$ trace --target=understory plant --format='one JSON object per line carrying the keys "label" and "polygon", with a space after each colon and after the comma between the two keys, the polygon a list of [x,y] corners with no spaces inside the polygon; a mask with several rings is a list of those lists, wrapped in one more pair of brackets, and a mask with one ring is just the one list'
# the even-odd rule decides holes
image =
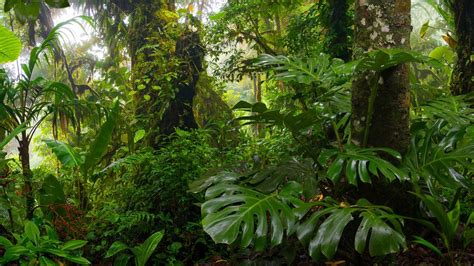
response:
{"label": "understory plant", "polygon": [[16,262],[22,265],[39,265],[43,266],[58,265],[64,265],[64,262],[67,261],[81,265],[89,265],[90,263],[87,259],[81,256],[81,249],[86,245],[87,241],[81,240],[71,240],[65,243],[59,240],[58,236],[52,227],[46,224],[40,227],[32,221],[25,221],[24,231],[20,234],[14,234],[15,240],[14,242],[0,235],[0,245],[4,250],[3,258],[0,258],[0,263],[12,263]]}
{"label": "understory plant", "polygon": [[[409,152],[403,156],[392,149],[357,146],[352,143],[347,104],[347,86],[336,86],[334,80],[358,71],[372,70],[376,73],[402,63],[424,63],[433,68],[440,68],[440,63],[434,59],[422,56],[416,53],[397,50],[378,50],[369,53],[365,58],[347,63],[325,60],[326,65],[318,65],[317,61],[270,56],[262,57],[259,64],[272,69],[277,80],[302,84],[316,84],[318,90],[313,98],[314,102],[299,111],[272,110],[262,103],[252,104],[240,101],[234,108],[252,113],[236,119],[246,125],[265,125],[270,130],[281,128],[288,131],[300,143],[307,142],[308,137],[318,144],[293,159],[301,163],[306,160],[310,160],[310,167],[293,167],[285,162],[247,171],[227,171],[204,177],[190,185],[193,192],[205,192],[205,199],[201,206],[203,228],[216,243],[239,244],[243,248],[250,247],[257,251],[276,246],[295,237],[305,246],[308,254],[317,261],[330,260],[342,255],[350,260],[356,253],[381,258],[406,251],[410,240],[405,234],[405,220],[413,220],[427,226],[440,236],[450,256],[456,230],[460,224],[459,201],[463,190],[472,190],[473,155],[472,111],[464,98],[451,98],[449,112],[441,112],[441,104],[431,103],[420,105],[413,122],[413,135]],[[395,182],[404,184],[407,190],[421,191],[411,204],[425,206],[437,221],[436,225],[426,216],[410,217],[399,215],[386,203],[374,204],[359,196],[362,187],[366,190],[375,184],[390,184]],[[450,212],[446,214],[441,197],[435,198],[440,189],[454,190],[454,196],[448,203]],[[464,242],[464,249],[470,242],[472,232],[468,228],[459,241]],[[418,236],[414,241],[429,247],[439,254],[443,253]],[[317,125],[328,125],[330,133],[312,134],[313,130],[318,129],[324,132],[325,128]],[[464,226],[469,227],[472,219],[466,217]],[[447,116],[457,117],[448,120]]]}

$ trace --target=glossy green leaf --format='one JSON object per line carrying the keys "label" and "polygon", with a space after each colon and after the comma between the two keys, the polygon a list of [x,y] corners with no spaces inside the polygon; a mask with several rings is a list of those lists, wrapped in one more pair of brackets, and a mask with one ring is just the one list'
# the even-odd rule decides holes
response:
{"label": "glossy green leaf", "polygon": [[129,265],[129,261],[132,257],[131,255],[127,254],[121,254],[117,256],[114,261],[114,266],[125,266]]}
{"label": "glossy green leaf", "polygon": [[13,245],[10,240],[9,240],[6,238],[2,236],[0,236],[0,246],[7,247],[13,246]]}
{"label": "glossy green leaf", "polygon": [[83,160],[81,156],[68,144],[55,140],[43,140],[46,144],[56,156],[59,161],[61,162],[64,167],[77,167],[82,165],[83,164]]}
{"label": "glossy green leaf", "polygon": [[268,195],[241,186],[230,184],[219,184],[210,188],[206,192],[206,202],[202,203],[201,210],[204,217],[202,222],[205,232],[209,234],[216,243],[221,243],[230,244],[236,242],[238,236],[241,235],[240,244],[243,247],[248,247],[252,242],[256,246],[258,241],[265,242],[268,237],[272,246],[280,244],[285,234],[289,236],[295,229],[296,218],[291,209],[283,200],[290,200],[296,202],[300,200],[287,193],[284,193],[280,195],[276,193]]}
{"label": "glossy green leaf", "polygon": [[430,242],[418,236],[414,236],[415,240],[412,242],[420,244],[428,248],[434,252],[441,257],[444,257],[443,253],[434,245]]}
{"label": "glossy green leaf", "polygon": [[137,131],[136,130],[134,137],[134,143],[136,143],[140,141],[142,139],[143,139],[146,133],[146,131],[142,129]]}
{"label": "glossy green leaf", "polygon": [[451,228],[450,228],[452,233],[455,234],[458,228],[460,220],[461,210],[460,202],[458,201],[457,201],[454,208],[450,211],[447,214]]}
{"label": "glossy green leaf", "polygon": [[0,258],[5,262],[12,262],[18,260],[21,256],[30,254],[30,250],[23,246],[19,245],[14,245],[16,246],[12,246],[7,249],[6,250],[3,256],[3,258]]}
{"label": "glossy green leaf", "polygon": [[13,33],[6,28],[4,26],[0,25],[0,64],[1,64],[9,62],[16,60],[19,56],[21,51],[22,45],[20,39]]}
{"label": "glossy green leaf", "polygon": [[38,227],[35,223],[31,221],[27,221],[25,224],[24,231],[25,229],[25,234],[28,238],[30,240],[37,245],[39,244],[40,236],[40,232]]}
{"label": "glossy green leaf", "polygon": [[105,258],[108,258],[113,256],[129,248],[127,245],[119,241],[117,241],[113,243],[108,250],[105,256]]}
{"label": "glossy green leaf", "polygon": [[334,162],[332,163],[328,170],[328,176],[331,181],[335,184],[336,184],[339,182],[341,174],[343,168],[344,160],[343,158],[339,158]]}
{"label": "glossy green leaf", "polygon": [[358,162],[356,161],[352,161],[347,165],[346,166],[346,177],[349,183],[349,184],[356,185],[357,185],[357,178],[356,180],[357,172],[357,166]]}
{"label": "glossy green leaf", "polygon": [[82,170],[85,176],[87,176],[88,172],[96,165],[105,154],[112,137],[113,132],[116,126],[119,115],[119,110],[120,106],[118,101],[116,101],[110,113],[108,118],[105,122],[100,129],[98,134],[93,142],[89,147],[88,153],[86,155]]}
{"label": "glossy green leaf", "polygon": [[333,163],[328,166],[328,177],[333,181],[338,181],[343,173],[342,169],[345,169],[345,174],[347,179],[350,184],[357,185],[357,179],[365,183],[371,183],[371,175],[377,176],[381,175],[391,181],[396,179],[401,180],[405,180],[409,177],[403,170],[395,166],[391,163],[381,158],[380,157],[379,153],[389,154],[395,158],[402,159],[399,153],[395,151],[387,149],[371,148],[362,148],[351,145],[345,145],[342,152],[338,148],[323,150],[318,159],[321,164],[326,165],[333,160]]}
{"label": "glossy green leaf", "polygon": [[81,265],[90,265],[91,263],[90,261],[83,257],[67,255],[63,258],[71,262]]}
{"label": "glossy green leaf", "polygon": [[68,251],[75,250],[81,248],[87,244],[87,241],[83,240],[70,240],[63,245],[62,250]]}
{"label": "glossy green leaf", "polygon": [[335,254],[339,244],[344,229],[349,222],[353,220],[352,214],[353,210],[349,208],[341,208],[335,210],[320,226],[316,235],[314,239],[312,239],[309,245],[309,251],[311,256],[315,257],[319,251],[328,259],[332,259]]}
{"label": "glossy green leaf", "polygon": [[139,252],[134,252],[136,256],[136,261],[137,266],[145,266],[148,260],[151,256],[161,241],[164,235],[164,231],[158,231],[160,232],[156,232],[147,238],[144,243],[139,246],[135,250],[139,250]]}
{"label": "glossy green leaf", "polygon": [[384,256],[390,254],[395,253],[401,250],[405,247],[405,239],[403,235],[395,230],[389,226],[382,220],[373,214],[365,211],[362,215],[363,216],[373,220],[371,231],[369,246],[369,254],[372,256]]}
{"label": "glossy green leaf", "polygon": [[40,264],[40,266],[57,266],[57,264],[55,262],[48,258],[44,256],[41,256],[39,260]]}
{"label": "glossy green leaf", "polygon": [[17,127],[0,142],[0,149],[2,149],[16,136],[27,129],[28,128],[24,125],[26,124],[21,124],[21,125]]}

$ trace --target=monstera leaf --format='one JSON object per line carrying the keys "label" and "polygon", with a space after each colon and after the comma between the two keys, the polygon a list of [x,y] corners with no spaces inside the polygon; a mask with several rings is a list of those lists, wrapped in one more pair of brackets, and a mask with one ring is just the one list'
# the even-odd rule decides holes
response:
{"label": "monstera leaf", "polygon": [[327,173],[329,179],[335,184],[339,182],[345,168],[345,176],[350,184],[357,185],[357,179],[365,183],[371,183],[371,175],[377,176],[381,175],[391,181],[396,179],[403,180],[407,179],[407,174],[389,162],[381,158],[378,153],[382,152],[400,160],[402,156],[397,152],[389,149],[381,148],[362,148],[352,145],[345,145],[343,151],[335,149],[324,150],[321,154],[319,160],[323,165],[329,165]]}
{"label": "monstera leaf", "polygon": [[[369,254],[372,256],[382,256],[397,252],[406,246],[404,235],[401,232],[401,218],[395,215],[388,207],[372,205],[365,199],[359,200],[356,205],[348,205],[344,203],[339,204],[330,199],[325,202],[313,202],[313,207],[317,206],[321,209],[312,213],[310,217],[299,225],[297,231],[298,238],[304,243],[308,244],[309,254],[314,258],[319,260],[322,254],[328,259],[332,259],[336,253],[341,238],[344,231],[348,224],[356,220],[357,217],[362,218],[355,236],[354,244],[356,251],[362,254],[365,250],[367,242],[369,243]],[[311,207],[307,207],[306,211],[310,211]]]}
{"label": "monstera leaf", "polygon": [[21,51],[21,42],[19,38],[13,33],[6,28],[4,26],[0,25],[0,64],[6,63],[9,62],[16,60],[19,56]]}
{"label": "monstera leaf", "polygon": [[215,242],[229,244],[240,241],[240,246],[244,248],[253,243],[254,247],[258,250],[264,249],[268,240],[272,246],[280,244],[284,236],[290,235],[295,231],[296,217],[292,210],[291,205],[300,205],[304,204],[294,195],[301,193],[301,185],[291,182],[281,192],[270,194],[264,194],[238,185],[224,184],[220,184],[209,188],[206,192],[206,197],[207,201],[203,203],[201,208],[204,218],[202,222],[205,232],[209,234]]}

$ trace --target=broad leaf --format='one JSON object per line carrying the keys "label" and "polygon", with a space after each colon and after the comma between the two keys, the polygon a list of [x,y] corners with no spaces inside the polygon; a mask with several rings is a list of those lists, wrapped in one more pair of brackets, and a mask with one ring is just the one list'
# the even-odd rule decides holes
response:
{"label": "broad leaf", "polygon": [[388,161],[380,158],[379,153],[387,154],[397,159],[401,159],[400,154],[393,150],[381,148],[360,148],[353,145],[345,145],[343,151],[341,151],[337,148],[325,150],[320,154],[319,160],[321,164],[328,165],[328,169],[327,173],[328,177],[333,183],[337,185],[341,178],[342,173],[345,173],[348,183],[355,185],[357,185],[357,179],[365,183],[371,183],[371,176],[381,176],[388,179],[390,181],[397,179],[402,181],[407,179],[408,175],[402,170],[398,168]]}
{"label": "broad leaf", "polygon": [[64,167],[77,167],[82,165],[83,164],[83,160],[79,154],[69,145],[65,143],[59,141],[53,140],[44,140],[44,141],[49,148],[51,148],[52,152],[53,152]]}
{"label": "broad leaf", "polygon": [[113,243],[108,250],[105,256],[105,258],[108,258],[113,256],[129,248],[127,245],[119,241],[117,241]]}
{"label": "broad leaf", "polygon": [[136,255],[136,261],[137,266],[145,266],[148,260],[151,256],[162,239],[164,235],[164,231],[158,231],[160,232],[156,232],[147,238],[143,244],[136,248],[135,248],[131,250],[138,253],[134,254]]}
{"label": "broad leaf", "polygon": [[28,238],[30,240],[37,245],[39,244],[40,237],[40,233],[39,229],[35,223],[31,221],[27,221],[25,224],[24,231],[25,229],[25,234]]}
{"label": "broad leaf", "polygon": [[256,249],[262,249],[269,238],[271,245],[274,246],[280,244],[285,234],[289,235],[294,232],[295,228],[296,218],[291,209],[285,201],[298,203],[299,199],[293,196],[292,193],[301,193],[301,186],[290,183],[289,188],[280,193],[276,193],[268,195],[238,185],[220,184],[210,188],[206,192],[206,202],[202,204],[201,210],[204,217],[202,222],[204,229],[212,238],[215,242],[229,244],[236,242],[238,236],[241,235],[240,244],[244,248],[253,243]]}
{"label": "broad leaf", "polygon": [[22,47],[20,39],[13,33],[6,28],[4,26],[0,25],[0,64],[10,62],[15,60],[19,57],[21,50]]}
{"label": "broad leaf", "polygon": [[[402,220],[387,207],[373,205],[365,199],[360,199],[356,205],[347,206],[347,203],[339,203],[327,197],[322,201],[310,203],[311,209],[318,207],[312,214],[298,226],[297,237],[305,244],[309,244],[309,253],[314,259],[318,260],[323,254],[327,259],[331,259],[336,254],[340,240],[345,229],[357,216],[362,218],[355,236],[354,245],[357,252],[363,253],[368,242],[369,248],[369,252],[371,256],[382,256],[397,252],[406,246],[405,242],[405,238],[401,231]],[[303,215],[309,211],[305,210]]]}
{"label": "broad leaf", "polygon": [[83,165],[82,166],[82,171],[86,177],[90,169],[96,165],[105,154],[107,150],[109,144],[112,138],[112,135],[118,120],[120,106],[118,101],[116,101],[110,113],[108,118],[101,128],[98,134],[93,142],[90,146]]}
{"label": "broad leaf", "polygon": [[2,149],[16,136],[27,129],[27,127],[23,124],[21,124],[21,125],[15,128],[11,133],[7,135],[5,139],[3,139],[0,143],[0,149]]}
{"label": "broad leaf", "polygon": [[62,250],[68,251],[75,250],[81,248],[88,243],[86,242],[88,241],[80,240],[70,240],[63,245]]}
{"label": "broad leaf", "polygon": [[309,252],[312,257],[317,256],[317,253],[322,253],[327,259],[332,259],[335,254],[344,229],[349,222],[353,220],[352,213],[355,210],[348,208],[342,208],[340,209],[335,209],[331,215],[321,224],[315,237],[310,241],[309,248]]}

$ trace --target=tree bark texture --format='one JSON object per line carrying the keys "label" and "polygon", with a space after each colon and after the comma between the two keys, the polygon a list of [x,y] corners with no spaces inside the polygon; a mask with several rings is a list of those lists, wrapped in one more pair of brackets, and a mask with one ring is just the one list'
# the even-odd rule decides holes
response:
{"label": "tree bark texture", "polygon": [[157,0],[150,1],[142,0],[134,4],[134,11],[130,19],[129,40],[129,45],[132,67],[132,79],[134,90],[138,91],[137,98],[137,116],[139,120],[149,124],[143,126],[151,132],[149,142],[152,146],[157,146],[159,135],[171,135],[176,128],[185,129],[198,128],[192,110],[192,102],[195,95],[195,86],[199,77],[199,73],[202,69],[201,61],[203,56],[198,34],[194,32],[179,33],[176,25],[178,17],[174,11],[174,1],[167,1],[166,4]]}
{"label": "tree bark texture", "polygon": [[26,219],[31,220],[33,217],[34,206],[35,202],[33,193],[32,184],[33,174],[30,166],[29,147],[29,142],[26,133],[22,131],[22,137],[19,143],[19,158],[21,163],[24,182],[23,193],[25,197],[26,203]]}
{"label": "tree bark texture", "polygon": [[453,9],[455,18],[455,22],[457,39],[457,62],[454,69],[452,77],[451,90],[454,95],[466,94],[474,91],[474,0],[455,0],[453,3]]}
{"label": "tree bark texture", "polygon": [[[354,79],[352,87],[353,94],[352,99],[352,136],[355,143],[360,145],[364,144],[366,126],[369,126],[367,146],[392,148],[402,153],[406,151],[409,145],[409,112],[410,100],[408,72],[408,65],[400,65],[386,70],[379,74],[368,72],[357,75]],[[355,9],[356,13],[355,18],[354,54],[356,58],[372,50],[380,48],[395,48],[410,49],[411,15],[411,0],[357,0]],[[369,110],[369,100],[373,86],[377,87],[373,110]],[[371,119],[371,123],[367,125],[367,119]]]}

